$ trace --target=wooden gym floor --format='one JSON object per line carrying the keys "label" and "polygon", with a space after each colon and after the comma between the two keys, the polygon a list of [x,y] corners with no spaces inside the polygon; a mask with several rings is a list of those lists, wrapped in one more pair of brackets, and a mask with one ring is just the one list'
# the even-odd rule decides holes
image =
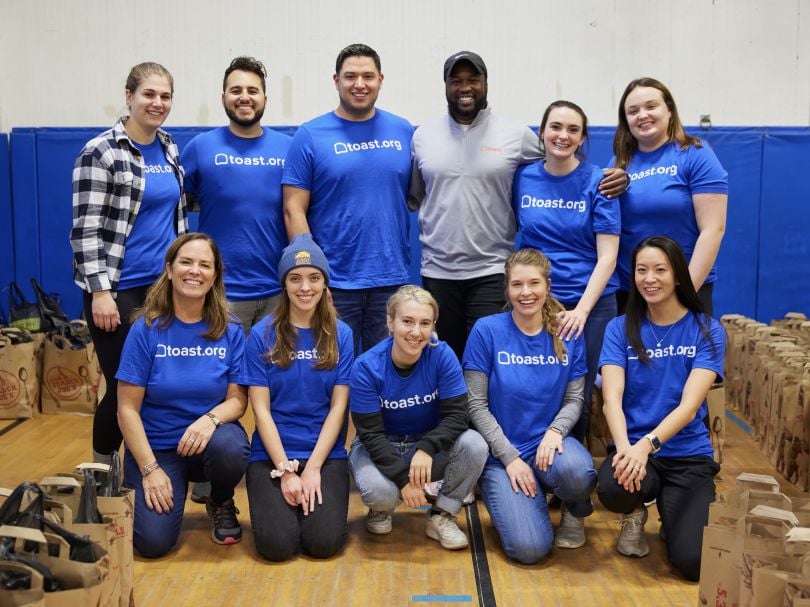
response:
{"label": "wooden gym floor", "polygon": [[[697,601],[697,584],[685,582],[672,571],[665,560],[663,544],[657,539],[657,516],[653,508],[646,528],[652,552],[644,559],[627,559],[614,550],[619,529],[618,516],[605,511],[594,497],[596,512],[586,521],[587,545],[575,550],[554,550],[543,563],[533,566],[518,565],[506,559],[483,503],[476,503],[462,511],[457,518],[471,540],[471,549],[451,553],[424,536],[424,511],[399,508],[394,515],[394,530],[389,536],[372,536],[365,531],[365,512],[355,488],[350,496],[349,531],[346,547],[340,555],[324,562],[302,557],[283,564],[268,563],[256,556],[250,530],[246,492],[243,481],[237,489],[236,501],[244,531],[243,542],[233,546],[218,546],[210,541],[210,523],[203,506],[187,501],[180,545],[165,558],[150,561],[135,557],[135,594],[137,607],[229,605],[233,607],[269,604],[283,606],[328,605],[398,606],[403,605],[548,605],[563,606],[576,605],[620,607],[650,605],[694,606]],[[0,421],[0,486],[12,488],[20,482],[70,470],[90,455],[92,418],[76,416],[39,416],[28,421]],[[785,494],[801,495],[769,465],[736,417],[728,417],[725,451],[718,492],[730,488],[741,471],[772,474],[779,480]],[[252,431],[252,418],[248,415],[244,425]],[[560,512],[552,511],[552,519],[556,527]]]}

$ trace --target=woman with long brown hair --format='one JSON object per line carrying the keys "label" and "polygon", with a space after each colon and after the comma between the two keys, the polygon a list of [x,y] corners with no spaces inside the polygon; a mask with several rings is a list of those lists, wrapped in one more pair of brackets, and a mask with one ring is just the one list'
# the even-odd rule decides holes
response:
{"label": "woman with long brown hair", "polygon": [[687,257],[690,278],[708,314],[712,315],[712,286],[716,277],[714,266],[725,229],[728,186],[727,174],[711,149],[698,138],[687,134],[680,120],[673,95],[665,85],[656,79],[646,77],[630,81],[619,102],[618,123],[613,143],[615,166],[627,170],[631,185],[620,197],[622,229],[618,259],[619,291],[619,311],[623,312],[628,293],[633,290],[633,268],[629,265],[631,252],[644,238],[656,235],[667,236],[678,242]]}
{"label": "woman with long brown hair", "polygon": [[247,407],[246,391],[238,383],[244,348],[244,333],[238,323],[229,318],[222,274],[222,259],[214,241],[202,233],[189,233],[177,238],[166,250],[164,272],[147,293],[145,304],[137,313],[125,343],[118,372],[118,422],[127,446],[124,461],[124,484],[135,490],[134,548],[145,557],[159,557],[169,551],[179,539],[188,482],[209,481],[213,487],[206,507],[214,522],[212,540],[220,545],[239,542],[241,534],[233,492],[245,473],[249,451],[246,433],[238,422]]}
{"label": "woman with long brown hair", "polygon": [[285,561],[300,551],[314,558],[328,558],[340,550],[344,543],[348,508],[349,477],[343,427],[348,401],[348,386],[353,357],[352,330],[339,319],[327,291],[330,274],[327,259],[308,233],[295,237],[283,252],[277,268],[283,290],[277,310],[254,326],[248,340],[241,382],[249,387],[249,395],[256,422],[246,480],[253,532],[259,554],[271,561]]}
{"label": "woman with long brown hair", "polygon": [[[551,264],[543,254],[533,249],[522,249],[510,255],[505,264],[507,300],[512,310],[480,319],[473,328],[464,353],[463,366],[469,393],[469,407],[472,423],[488,443],[491,454],[478,481],[481,495],[509,557],[525,564],[535,563],[547,555],[553,544],[560,548],[577,548],[585,544],[584,518],[593,512],[590,495],[596,483],[596,474],[590,454],[570,433],[582,410],[586,368],[583,338],[579,336],[565,342],[558,335],[558,315],[564,308],[551,294]],[[561,499],[561,524],[554,536],[545,495],[548,491]]]}

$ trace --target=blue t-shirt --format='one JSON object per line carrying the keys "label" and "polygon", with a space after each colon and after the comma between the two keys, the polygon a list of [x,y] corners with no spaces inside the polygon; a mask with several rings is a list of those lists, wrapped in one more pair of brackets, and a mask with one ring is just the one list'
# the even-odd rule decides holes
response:
{"label": "blue t-shirt", "polygon": [[280,292],[277,270],[281,252],[288,242],[283,219],[281,177],[291,137],[268,128],[258,138],[245,138],[234,135],[227,126],[197,135],[185,148],[181,157],[185,172],[186,189],[197,196],[200,208],[199,229],[214,238],[220,249],[225,267],[224,278],[228,300],[241,301],[267,298]]}
{"label": "blue t-shirt", "polygon": [[345,120],[330,112],[301,125],[293,138],[281,183],[310,191],[310,198],[307,219],[314,238],[322,248],[330,264],[330,286],[343,289],[359,289],[397,285],[409,282],[409,219],[406,199],[411,175],[410,142],[414,129],[407,121],[377,108],[372,118],[359,122]]}
{"label": "blue t-shirt", "polygon": [[[542,161],[519,167],[513,186],[513,207],[520,231],[522,246],[534,248],[544,253],[551,262],[552,295],[567,304],[576,305],[584,292],[597,261],[596,234],[620,234],[621,228],[619,205],[617,199],[608,199],[599,193],[598,185],[604,175],[599,167],[582,161],[573,172],[563,176],[555,176],[548,173]],[[607,284],[602,295],[613,293],[618,289],[618,278],[613,274]]]}
{"label": "blue t-shirt", "polygon": [[418,361],[407,377],[402,377],[398,374],[391,357],[393,340],[389,337],[361,355],[352,369],[350,385],[350,408],[353,413],[368,414],[381,411],[386,434],[418,438],[437,427],[441,420],[439,401],[466,394],[467,390],[460,365],[454,353],[446,343],[440,340],[435,347],[425,347]]}
{"label": "blue t-shirt", "polygon": [[175,214],[180,193],[178,178],[168,160],[158,137],[149,145],[135,145],[143,156],[145,188],[135,221],[126,239],[126,252],[123,262],[118,290],[151,285],[163,271],[165,252],[176,237],[175,224]]}
{"label": "blue t-shirt", "polygon": [[[273,315],[264,318],[253,327],[247,342],[240,383],[244,385],[268,387],[270,391],[270,411],[288,458],[308,459],[312,454],[329,411],[334,385],[348,385],[353,359],[353,343],[351,330],[343,321],[338,321],[338,340],[339,358],[336,368],[326,370],[317,370],[313,368],[317,361],[318,354],[311,329],[298,329],[295,358],[289,367],[284,369],[266,361],[264,355],[269,352],[275,343],[275,332],[272,325]],[[252,436],[250,461],[264,461],[270,459],[257,429]],[[328,458],[346,458],[345,438],[342,432],[329,454]]]}
{"label": "blue t-shirt", "polygon": [[[699,234],[692,196],[705,193],[728,194],[727,172],[722,167],[713,151],[704,140],[701,148],[691,146],[683,151],[678,143],[667,143],[652,152],[637,151],[633,156],[627,169],[631,187],[620,197],[622,228],[617,266],[621,290],[629,290],[633,283],[630,263],[632,249],[645,238],[657,235],[668,236],[681,244],[688,262],[691,258]],[[707,284],[715,281],[716,274],[714,265],[706,279]]]}
{"label": "blue t-shirt", "polygon": [[545,330],[534,336],[525,335],[513,322],[511,311],[480,318],[475,324],[468,339],[463,358],[463,369],[484,373],[488,378],[488,400],[489,408],[505,435],[520,453],[522,459],[533,458],[539,444],[548,427],[561,409],[567,385],[586,375],[584,344],[582,336],[565,343],[567,352],[561,359],[555,354],[552,336]]}
{"label": "blue t-shirt", "polygon": [[152,450],[174,450],[188,426],[225,399],[229,384],[238,383],[242,362],[245,338],[241,324],[229,322],[225,334],[215,341],[201,336],[208,330],[205,321],[187,324],[175,318],[168,327],[160,328],[158,319],[149,328],[140,317],[132,326],[126,339],[116,379],[146,388],[140,415]]}
{"label": "blue t-shirt", "polygon": [[[616,365],[625,369],[625,384],[622,403],[629,439],[632,445],[650,432],[673,410],[679,405],[688,376],[693,368],[701,368],[713,371],[722,379],[725,344],[725,333],[718,321],[708,317],[710,339],[705,338],[692,313],[688,312],[682,319],[669,326],[652,325],[646,318],[641,325],[641,338],[652,360],[649,364],[640,362],[625,335],[625,315],[611,320],[606,329],[599,365]],[[714,455],[704,419],[707,413],[707,404],[704,400],[694,419],[665,443],[657,455],[663,457],[684,457],[696,455]],[[656,346],[660,338],[661,346]]]}

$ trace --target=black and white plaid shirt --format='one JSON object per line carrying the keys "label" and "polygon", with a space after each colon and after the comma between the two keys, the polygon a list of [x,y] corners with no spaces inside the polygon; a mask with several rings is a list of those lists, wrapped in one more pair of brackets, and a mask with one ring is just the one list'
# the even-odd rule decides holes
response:
{"label": "black and white plaid shirt", "polygon": [[[70,237],[73,252],[74,282],[85,291],[92,292],[107,290],[116,291],[120,276],[127,238],[135,222],[145,189],[143,157],[128,136],[124,127],[127,118],[123,117],[109,130],[87,142],[74,164],[72,177],[73,185],[73,226]],[[179,181],[180,193],[175,215],[177,234],[188,231],[187,204],[183,186],[183,171],[179,161],[179,150],[169,134],[159,128],[157,135],[165,151],[167,159]]]}

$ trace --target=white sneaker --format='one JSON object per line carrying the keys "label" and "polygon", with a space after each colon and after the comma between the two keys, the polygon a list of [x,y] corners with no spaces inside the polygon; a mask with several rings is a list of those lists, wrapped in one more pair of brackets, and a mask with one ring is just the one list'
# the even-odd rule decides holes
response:
{"label": "white sneaker", "polygon": [[441,546],[450,550],[456,550],[468,547],[468,541],[466,536],[458,526],[454,516],[446,512],[434,513],[428,512],[425,532],[427,536],[440,542]]}
{"label": "white sneaker", "polygon": [[623,555],[633,557],[645,557],[649,552],[649,544],[644,532],[644,526],[647,520],[647,510],[645,506],[639,511],[623,516],[621,523],[622,528],[617,543],[617,551]]}
{"label": "white sneaker", "polygon": [[[425,494],[430,498],[435,500],[443,486],[444,480],[440,478],[440,480],[425,484],[424,489]],[[472,504],[475,500],[475,496],[473,491],[471,491],[462,499],[462,505],[467,505]]]}
{"label": "white sneaker", "polygon": [[584,523],[584,518],[575,516],[568,512],[563,503],[560,509],[561,516],[560,523],[554,541],[554,545],[559,548],[574,549],[583,546],[586,542]]}
{"label": "white sneaker", "polygon": [[384,535],[390,533],[392,530],[392,515],[391,511],[376,511],[370,509],[367,516],[366,527],[368,532],[377,535]]}

